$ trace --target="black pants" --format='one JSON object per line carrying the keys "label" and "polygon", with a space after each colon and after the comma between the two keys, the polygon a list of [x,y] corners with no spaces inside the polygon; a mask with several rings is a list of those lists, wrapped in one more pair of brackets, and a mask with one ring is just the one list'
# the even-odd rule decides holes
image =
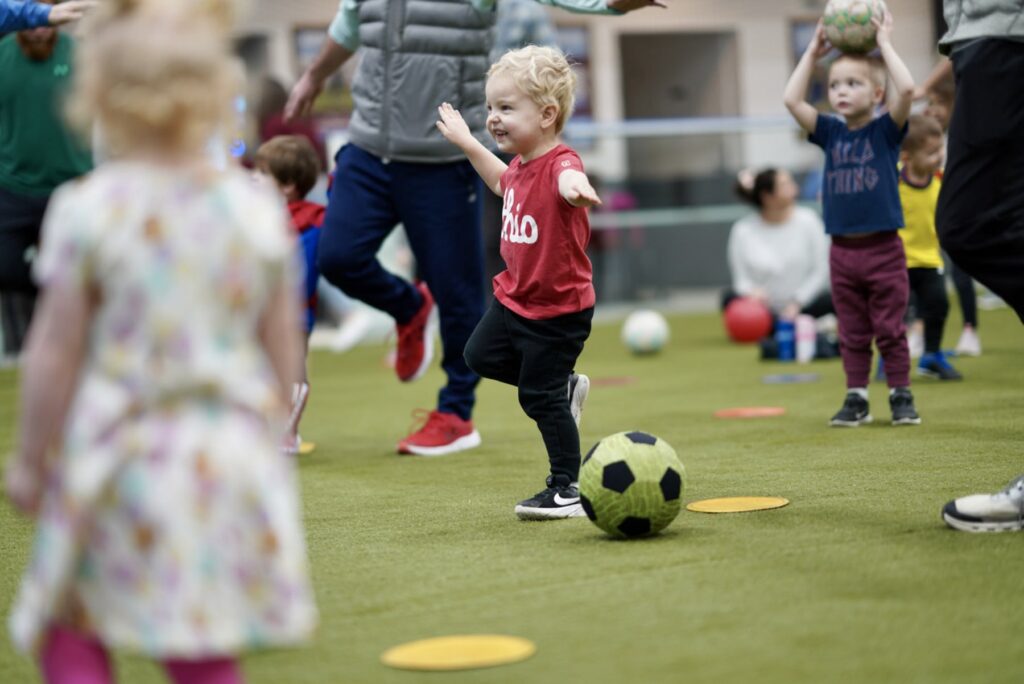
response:
{"label": "black pants", "polygon": [[531,320],[518,315],[494,299],[465,346],[465,359],[469,367],[480,376],[516,386],[520,404],[527,415],[537,423],[547,451],[550,465],[550,485],[565,486],[577,480],[581,461],[579,434],[569,408],[568,381],[591,330],[593,308],[545,320]]}
{"label": "black pants", "polygon": [[934,268],[908,268],[910,290],[914,299],[917,317],[924,321],[924,352],[935,353],[940,351],[943,332],[949,309],[949,302],[945,284],[945,278],[939,270]]}
{"label": "black pants", "polygon": [[42,223],[49,197],[39,197],[16,194],[0,188],[0,291],[17,291],[34,293],[36,289],[31,276],[31,260],[33,252],[37,248]]}
{"label": "black pants", "polygon": [[948,159],[937,209],[936,223],[940,243],[956,264],[1007,302],[1024,322],[1024,157],[1024,54],[1024,43],[1006,40],[984,39],[959,48],[952,55],[956,85],[956,99],[949,132]]}
{"label": "black pants", "polygon": [[35,305],[36,289],[31,274],[32,259],[38,244],[43,217],[49,200],[48,196],[41,197],[21,195],[0,188],[0,324],[2,328],[4,353],[15,354],[21,351]]}

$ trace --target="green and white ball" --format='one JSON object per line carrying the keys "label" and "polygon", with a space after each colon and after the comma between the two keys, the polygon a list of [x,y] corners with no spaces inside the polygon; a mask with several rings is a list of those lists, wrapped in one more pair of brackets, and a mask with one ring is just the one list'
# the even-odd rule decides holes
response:
{"label": "green and white ball", "polygon": [[639,537],[655,534],[670,524],[677,516],[680,510],[685,483],[685,470],[672,447],[665,441],[647,433],[634,431],[614,434],[599,441],[586,456],[581,467],[579,485],[582,507],[591,521],[610,535],[618,537]]}
{"label": "green and white ball", "polygon": [[831,44],[843,53],[866,53],[876,48],[876,30],[871,21],[876,17],[880,22],[884,19],[887,8],[883,0],[829,0],[824,12],[823,21],[826,36]]}
{"label": "green and white ball", "polygon": [[669,327],[665,318],[658,311],[644,309],[632,312],[625,320],[621,333],[622,343],[635,354],[652,354],[661,350],[668,341],[669,337]]}

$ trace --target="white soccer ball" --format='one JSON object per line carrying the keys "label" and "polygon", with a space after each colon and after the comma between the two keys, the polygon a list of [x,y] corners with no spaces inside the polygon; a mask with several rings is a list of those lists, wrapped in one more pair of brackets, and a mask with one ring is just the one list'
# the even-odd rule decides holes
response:
{"label": "white soccer ball", "polygon": [[652,354],[660,351],[669,340],[670,333],[668,323],[661,314],[653,310],[639,310],[630,314],[625,321],[622,330],[621,338],[626,347],[635,354]]}

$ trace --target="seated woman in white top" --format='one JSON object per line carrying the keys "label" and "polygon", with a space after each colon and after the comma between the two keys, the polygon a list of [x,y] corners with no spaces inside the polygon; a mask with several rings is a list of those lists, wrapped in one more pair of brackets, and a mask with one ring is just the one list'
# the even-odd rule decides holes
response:
{"label": "seated woman in white top", "polygon": [[754,205],[758,211],[741,219],[733,225],[728,242],[728,261],[733,285],[722,294],[722,310],[736,297],[749,296],[762,300],[776,318],[793,319],[800,313],[820,317],[833,311],[829,289],[828,242],[821,219],[813,210],[795,205],[799,189],[790,174],[785,170],[769,168],[755,174],[747,170],[739,174],[736,190],[740,197]]}

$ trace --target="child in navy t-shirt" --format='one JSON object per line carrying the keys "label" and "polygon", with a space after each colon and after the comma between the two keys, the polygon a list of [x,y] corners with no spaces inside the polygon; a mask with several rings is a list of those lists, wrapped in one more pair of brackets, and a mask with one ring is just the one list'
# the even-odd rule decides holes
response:
{"label": "child in navy t-shirt", "polygon": [[487,128],[501,151],[516,155],[508,166],[475,139],[459,113],[446,102],[439,107],[441,133],[463,150],[489,189],[503,197],[501,255],[508,267],[493,279],[495,299],[466,344],[465,361],[478,375],[517,386],[521,407],[537,424],[547,449],[550,469],[545,489],[514,506],[516,514],[522,519],[550,519],[583,516],[577,481],[581,462],[578,427],[580,413],[589,388],[589,378],[574,373],[575,363],[590,332],[595,299],[591,264],[584,250],[590,237],[587,208],[601,203],[583,170],[578,154],[557,140],[573,106],[575,76],[564,55],[557,49],[532,46],[507,52],[489,71],[486,89],[488,115]]}
{"label": "child in navy t-shirt", "polygon": [[[898,189],[898,160],[914,89],[912,77],[890,42],[892,16],[887,12],[883,21],[875,21],[881,60],[861,55],[843,54],[829,66],[828,101],[840,118],[820,113],[804,99],[815,62],[831,50],[821,23],[787,85],[784,100],[791,114],[825,153],[823,188],[824,223],[832,239],[830,262],[832,296],[839,324],[840,349],[847,381],[847,394],[842,408],[830,420],[832,426],[854,427],[871,421],[867,390],[874,340],[884,360],[893,425],[920,424],[909,387],[910,358],[903,319],[908,303],[909,289],[903,245],[896,231],[904,225]],[[884,99],[886,69],[895,87],[895,97],[888,112],[875,116],[876,108]]]}

